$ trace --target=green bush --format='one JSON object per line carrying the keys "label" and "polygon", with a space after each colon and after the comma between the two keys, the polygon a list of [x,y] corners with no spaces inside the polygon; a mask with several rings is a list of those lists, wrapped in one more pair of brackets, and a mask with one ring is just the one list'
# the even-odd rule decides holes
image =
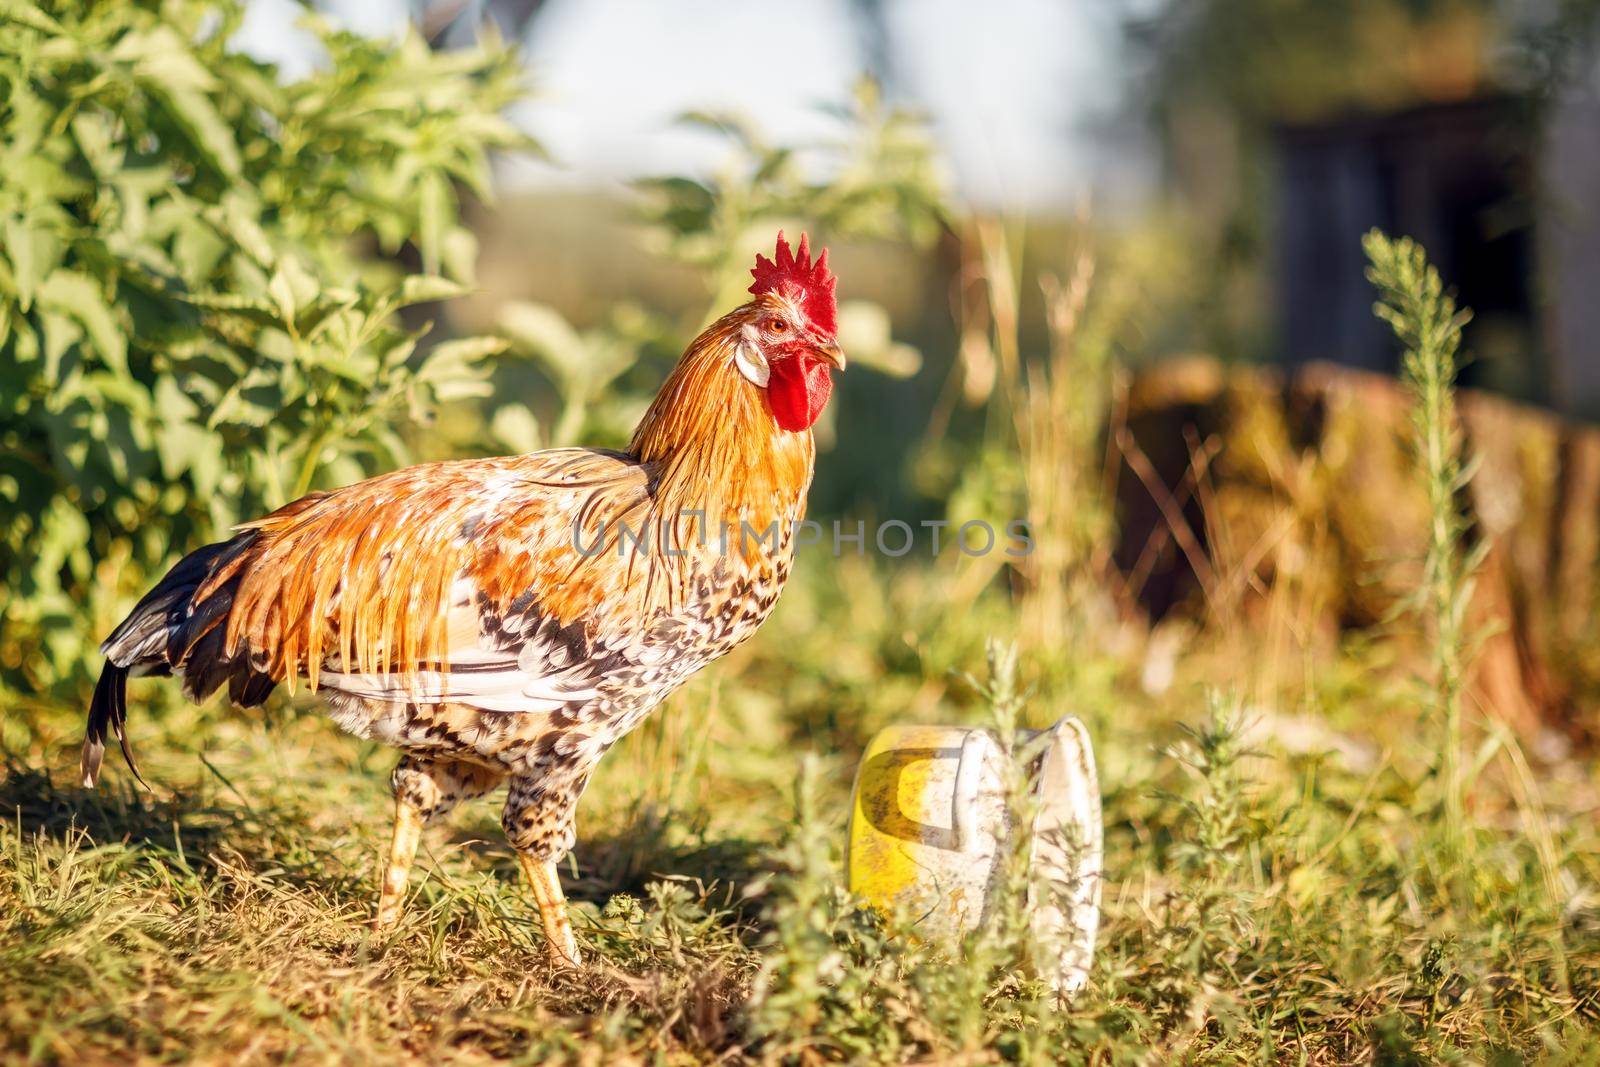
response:
{"label": "green bush", "polygon": [[0,16],[0,376],[0,579],[9,593],[0,609],[0,675],[7,687],[35,692],[79,680],[92,664],[90,627],[105,627],[142,582],[187,548],[318,484],[336,484],[403,462],[405,449],[393,426],[402,417],[425,420],[442,401],[483,391],[479,362],[500,347],[494,339],[458,339],[420,349],[429,327],[401,321],[399,309],[451,297],[471,282],[476,245],[459,220],[459,188],[487,196],[490,151],[527,143],[499,113],[523,91],[520,67],[499,43],[436,54],[414,35],[395,43],[368,40],[308,21],[328,59],[303,80],[285,83],[274,68],[228,49],[242,17],[237,3],[170,0],[163,3],[5,5]]}

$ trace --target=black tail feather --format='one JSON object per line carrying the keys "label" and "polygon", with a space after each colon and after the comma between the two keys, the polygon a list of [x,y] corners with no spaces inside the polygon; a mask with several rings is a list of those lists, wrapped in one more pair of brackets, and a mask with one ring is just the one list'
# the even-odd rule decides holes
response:
{"label": "black tail feather", "polygon": [[80,769],[85,787],[93,787],[98,780],[104,753],[108,728],[115,733],[123,756],[135,778],[146,789],[150,788],[137,766],[126,731],[126,683],[130,672],[128,668],[108,662],[103,669],[91,702],[85,740],[80,759]]}
{"label": "black tail feather", "polygon": [[225,646],[226,631],[224,626],[216,626],[201,637],[186,651],[182,660],[183,674],[182,688],[186,696],[195,703],[201,703],[226,682],[231,674],[244,666],[235,659],[231,659],[226,655]]}
{"label": "black tail feather", "polygon": [[265,701],[277,684],[270,675],[245,669],[237,669],[229,679],[229,697],[232,703],[242,708],[259,707]]}
{"label": "black tail feather", "polygon": [[184,557],[142,599],[100,647],[107,659],[92,699],[80,764],[84,785],[93,787],[100,773],[108,731],[115,733],[127,764],[140,784],[149,789],[137,766],[126,731],[126,683],[130,675],[183,675],[185,693],[199,703],[227,681],[235,702],[254,707],[264,701],[276,682],[251,667],[247,648],[228,655],[225,622],[238,581],[236,576],[197,601],[196,594],[209,578],[254,543],[258,535],[249,530],[225,542],[205,546]]}
{"label": "black tail feather", "polygon": [[204,546],[181,559],[138,603],[124,620],[100,646],[107,658],[127,666],[148,661],[164,661],[169,666],[176,666],[190,646],[225,614],[232,596],[211,597],[197,605],[192,598],[215,570],[229,562],[253,543],[256,535],[250,531],[228,541]]}

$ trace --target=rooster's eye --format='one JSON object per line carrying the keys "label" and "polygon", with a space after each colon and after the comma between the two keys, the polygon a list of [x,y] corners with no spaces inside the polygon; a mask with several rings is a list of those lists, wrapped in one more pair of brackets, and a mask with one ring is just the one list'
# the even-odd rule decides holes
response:
{"label": "rooster's eye", "polygon": [[787,322],[781,319],[773,319],[768,324],[768,328],[771,332],[780,334],[784,332],[789,328]]}

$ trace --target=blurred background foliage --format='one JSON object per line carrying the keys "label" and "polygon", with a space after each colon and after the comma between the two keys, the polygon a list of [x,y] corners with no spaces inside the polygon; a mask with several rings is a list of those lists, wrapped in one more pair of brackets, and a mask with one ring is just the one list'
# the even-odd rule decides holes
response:
{"label": "blurred background foliage", "polygon": [[459,293],[473,281],[476,241],[459,219],[460,189],[488,195],[490,151],[529,146],[501,113],[522,91],[518,66],[498,42],[441,55],[414,37],[389,45],[312,23],[332,62],[321,74],[292,83],[226,46],[241,16],[233,6],[198,3],[12,6],[3,13],[0,125],[0,499],[5,500],[0,575],[8,591],[0,621],[0,668],[7,686],[38,690],[84,679],[94,636],[133,592],[185,550],[319,485],[337,484],[404,463],[411,456],[396,427],[432,418],[445,401],[487,392],[482,361],[504,346],[497,338],[463,338],[428,344],[429,325],[400,315]]}

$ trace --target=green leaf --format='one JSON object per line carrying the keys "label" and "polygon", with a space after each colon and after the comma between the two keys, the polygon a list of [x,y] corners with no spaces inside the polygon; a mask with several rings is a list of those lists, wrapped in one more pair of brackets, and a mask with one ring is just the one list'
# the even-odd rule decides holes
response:
{"label": "green leaf", "polygon": [[539,360],[557,383],[570,388],[583,380],[588,359],[588,348],[583,339],[559,312],[545,304],[523,301],[515,301],[507,304],[501,311],[499,328],[514,344],[518,350]]}
{"label": "green leaf", "polygon": [[54,271],[61,258],[61,242],[51,233],[43,228],[32,226],[22,219],[13,217],[6,220],[4,225],[5,253],[10,262],[19,305],[25,311],[29,310],[42,280]]}
{"label": "green leaf", "polygon": [[171,26],[159,24],[146,29],[130,31],[124,34],[110,53],[111,60],[129,65],[137,76],[159,83],[162,88],[209,93],[217,88],[217,81],[193,55],[187,42]]}
{"label": "green leaf", "polygon": [[431,349],[416,376],[417,383],[431,386],[437,399],[442,402],[490,395],[493,389],[485,379],[487,372],[480,364],[482,360],[505,350],[507,343],[503,338],[489,336],[464,338],[445,342]]}
{"label": "green leaf", "polygon": [[244,380],[224,397],[207,421],[208,429],[230,424],[248,427],[263,427],[273,422],[280,412],[283,397],[281,391],[263,379]]}
{"label": "green leaf", "polygon": [[[45,382],[58,386],[62,380],[62,367],[66,352],[83,337],[83,330],[79,322],[65,312],[45,309],[36,312],[41,326],[41,353],[43,360],[42,377]],[[59,393],[52,401],[59,403],[60,399]]]}
{"label": "green leaf", "polygon": [[80,111],[72,118],[71,129],[83,155],[98,176],[103,180],[114,177],[122,159],[114,144],[116,140],[112,122],[108,115],[90,111]]}
{"label": "green leaf", "polygon": [[258,221],[258,209],[243,195],[234,193],[225,197],[222,203],[205,209],[205,216],[220,234],[230,237],[237,246],[258,265],[264,268],[272,268],[277,256],[271,241]]}
{"label": "green leaf", "polygon": [[409,275],[403,280],[400,292],[400,306],[412,306],[417,304],[447,300],[464,294],[466,290],[461,284],[448,278],[429,274]]}
{"label": "green leaf", "polygon": [[58,22],[34,4],[17,2],[9,2],[4,6],[3,17],[48,34],[63,37],[67,35],[66,29]]}
{"label": "green leaf", "polygon": [[422,380],[435,380],[451,373],[458,368],[463,370],[476,364],[487,357],[506,351],[509,343],[503,338],[492,336],[478,336],[456,339],[442,343],[429,350],[425,363],[417,376]]}
{"label": "green leaf", "polygon": [[429,172],[423,176],[419,193],[419,223],[418,242],[422,255],[425,270],[436,275],[439,271],[445,236],[453,217],[452,198],[447,178],[437,172]]}
{"label": "green leaf", "polygon": [[227,315],[234,315],[258,325],[287,329],[288,324],[283,319],[279,308],[274,304],[255,297],[229,293],[194,293],[182,297],[186,302],[195,306]]}
{"label": "green leaf", "polygon": [[58,269],[51,274],[39,288],[38,298],[41,305],[71,316],[81,324],[105,363],[118,373],[125,376],[129,373],[126,337],[122,326],[103,296],[100,286],[88,276],[69,269]]}
{"label": "green leaf", "polygon": [[541,447],[542,437],[537,419],[525,405],[517,403],[508,403],[497,408],[491,422],[491,432],[497,440],[516,453],[526,453],[535,451]]}
{"label": "green leaf", "polygon": [[268,284],[268,293],[272,298],[281,319],[285,324],[295,324],[301,309],[308,307],[316,300],[318,293],[318,283],[297,256],[286,256],[281,259]]}
{"label": "green leaf", "polygon": [[478,242],[476,236],[464,226],[451,227],[445,238],[441,254],[441,264],[446,275],[465,286],[473,284],[478,256]]}
{"label": "green leaf", "polygon": [[334,351],[323,353],[319,351],[310,362],[316,367],[355,383],[364,384],[373,380],[377,370],[377,361],[369,355],[361,354],[350,356]]}

